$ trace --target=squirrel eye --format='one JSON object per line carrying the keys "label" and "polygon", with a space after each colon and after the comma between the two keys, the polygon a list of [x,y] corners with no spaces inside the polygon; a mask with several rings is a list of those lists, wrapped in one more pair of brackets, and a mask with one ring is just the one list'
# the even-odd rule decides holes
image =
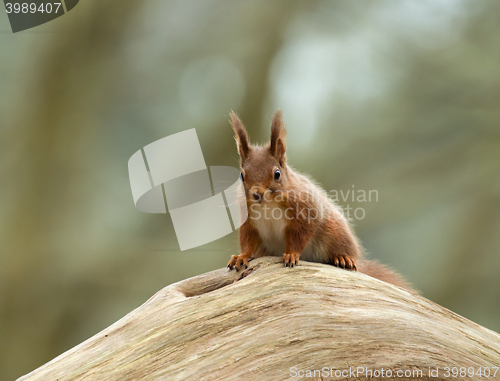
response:
{"label": "squirrel eye", "polygon": [[240,178],[243,183],[244,181],[243,173],[240,173]]}
{"label": "squirrel eye", "polygon": [[280,179],[281,174],[279,170],[277,169],[274,174],[274,180],[276,180],[276,181]]}

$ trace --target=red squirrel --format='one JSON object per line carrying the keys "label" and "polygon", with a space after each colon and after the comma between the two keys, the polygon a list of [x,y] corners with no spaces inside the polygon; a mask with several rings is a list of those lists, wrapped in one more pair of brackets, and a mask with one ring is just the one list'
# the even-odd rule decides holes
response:
{"label": "red squirrel", "polygon": [[230,115],[230,122],[234,131],[240,160],[241,174],[247,205],[248,217],[239,230],[240,255],[233,255],[227,266],[238,271],[243,267],[247,267],[249,260],[264,256],[282,256],[285,266],[293,267],[298,264],[299,258],[308,261],[328,264],[350,270],[361,272],[386,282],[411,290],[410,286],[396,273],[387,267],[376,262],[363,259],[363,250],[341,208],[329,199],[325,191],[308,177],[292,169],[286,162],[286,130],[281,111],[277,110],[272,118],[270,143],[264,146],[250,144],[245,127],[233,111]]}

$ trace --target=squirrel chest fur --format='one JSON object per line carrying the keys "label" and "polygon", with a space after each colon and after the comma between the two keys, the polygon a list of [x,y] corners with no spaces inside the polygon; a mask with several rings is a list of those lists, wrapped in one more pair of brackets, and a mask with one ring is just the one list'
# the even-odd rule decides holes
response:
{"label": "squirrel chest fur", "polygon": [[350,270],[358,270],[381,280],[410,289],[407,283],[397,274],[387,267],[376,262],[363,259],[362,248],[342,210],[330,200],[326,192],[306,176],[294,171],[286,162],[286,131],[281,111],[277,111],[272,119],[270,144],[264,146],[250,145],[244,126],[235,113],[231,113],[230,118],[234,132],[240,158],[241,174],[249,216],[241,226],[239,231],[240,255],[233,255],[228,264],[228,268],[237,270],[247,266],[250,259],[269,255],[282,257],[285,266],[293,267],[298,264],[299,258],[309,261],[329,264]]}

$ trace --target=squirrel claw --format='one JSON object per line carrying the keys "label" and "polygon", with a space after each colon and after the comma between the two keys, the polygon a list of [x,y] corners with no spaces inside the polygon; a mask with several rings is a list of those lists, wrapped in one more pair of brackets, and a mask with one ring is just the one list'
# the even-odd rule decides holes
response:
{"label": "squirrel claw", "polygon": [[238,272],[243,265],[245,269],[248,268],[249,263],[249,259],[246,257],[241,256],[243,255],[236,256],[238,255],[233,255],[227,266],[227,269],[228,267],[231,271],[234,267]]}
{"label": "squirrel claw", "polygon": [[285,267],[290,266],[288,267],[293,267],[297,265],[299,260],[299,254],[295,253],[284,253],[283,256],[283,261],[285,265]]}
{"label": "squirrel claw", "polygon": [[349,256],[345,255],[341,255],[336,257],[335,257],[332,264],[337,267],[338,267],[354,271],[358,271],[355,263]]}

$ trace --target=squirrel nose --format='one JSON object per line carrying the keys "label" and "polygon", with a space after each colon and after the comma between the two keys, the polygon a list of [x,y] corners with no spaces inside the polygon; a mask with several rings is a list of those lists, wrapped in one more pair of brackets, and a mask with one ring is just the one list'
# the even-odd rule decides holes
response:
{"label": "squirrel nose", "polygon": [[262,197],[262,194],[257,192],[253,192],[253,196],[255,200],[260,201]]}

